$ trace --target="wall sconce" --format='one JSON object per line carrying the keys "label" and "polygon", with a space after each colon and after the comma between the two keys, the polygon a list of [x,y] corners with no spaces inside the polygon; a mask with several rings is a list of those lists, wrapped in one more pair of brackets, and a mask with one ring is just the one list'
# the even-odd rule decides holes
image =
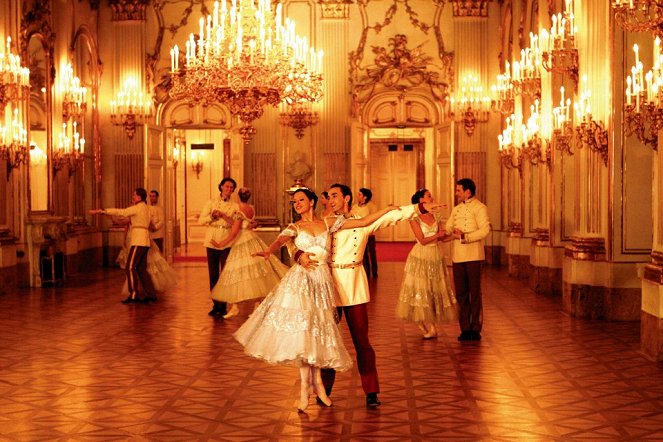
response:
{"label": "wall sconce", "polygon": [[62,111],[63,120],[66,121],[70,119],[78,120],[84,115],[87,106],[86,97],[87,89],[81,86],[79,78],[74,75],[72,64],[68,64],[62,69],[61,86],[63,94]]}
{"label": "wall sconce", "polygon": [[569,75],[575,83],[577,88],[578,78],[578,51],[575,45],[575,36],[577,32],[573,10],[573,5],[572,0],[565,0],[566,7],[564,13],[560,13],[552,16],[552,26],[549,33],[544,28],[540,33],[540,46],[542,49],[542,64],[545,69],[550,72],[565,74]]}
{"label": "wall sconce", "polygon": [[47,157],[46,153],[35,143],[31,143],[29,147],[29,155],[30,165],[35,167],[40,166],[46,163]]}
{"label": "wall sconce", "polygon": [[149,97],[144,97],[142,89],[134,78],[128,78],[124,84],[124,88],[117,94],[116,99],[110,101],[112,124],[124,127],[125,132],[129,139],[133,139],[136,131],[136,126],[145,124],[147,120],[151,117],[151,102]]}
{"label": "wall sconce", "polygon": [[472,136],[477,123],[487,122],[489,118],[489,113],[491,106],[491,99],[483,94],[483,88],[479,83],[478,77],[471,75],[467,75],[461,80],[460,95],[450,98],[450,112],[455,121],[462,123],[465,130],[468,136]]}
{"label": "wall sconce", "polygon": [[572,149],[573,133],[572,125],[569,115],[571,101],[568,97],[565,101],[565,90],[563,86],[560,89],[560,105],[553,108],[553,141],[557,150],[569,155],[573,155]]}
{"label": "wall sconce", "polygon": [[177,130],[175,128],[173,138],[173,147],[172,156],[173,168],[177,168],[180,158],[181,152],[185,151],[186,139],[182,136],[177,135]]}
{"label": "wall sconce", "polygon": [[11,52],[11,38],[7,36],[6,43],[6,48],[0,48],[0,114],[2,114],[5,107],[10,103],[15,103],[25,97],[29,91],[29,69],[21,66],[21,62],[19,56]]}
{"label": "wall sconce", "polygon": [[303,139],[304,131],[307,127],[315,125],[318,123],[319,119],[318,113],[311,110],[309,103],[295,103],[289,106],[288,106],[286,111],[280,114],[280,123],[285,126],[295,129],[295,134],[298,139]]}
{"label": "wall sconce", "polygon": [[61,170],[67,167],[68,171],[68,176],[71,177],[84,159],[84,153],[85,139],[81,137],[77,129],[77,124],[75,121],[72,123],[63,123],[62,130],[60,134],[57,148],[53,153],[52,158],[53,172],[55,176]]}
{"label": "wall sconce", "polygon": [[538,99],[530,107],[530,116],[525,127],[525,131],[523,134],[525,140],[523,144],[522,153],[532,165],[547,164],[550,168],[551,164],[550,145],[549,141],[542,138],[540,133],[541,125],[541,118],[539,110],[540,103]]}
{"label": "wall sconce", "polygon": [[663,16],[661,13],[661,6],[660,1],[650,0],[613,0],[612,4],[615,14],[615,21],[625,30],[631,32],[660,32],[659,26],[663,23]]}
{"label": "wall sconce", "polygon": [[658,131],[663,129],[663,98],[661,94],[663,86],[663,74],[662,70],[663,58],[661,51],[661,39],[656,36],[653,52],[654,67],[645,74],[643,64],[639,59],[639,49],[637,43],[633,47],[635,54],[635,65],[631,67],[631,75],[626,78],[627,87],[625,91],[624,126],[626,136],[636,135],[641,142],[657,150],[658,142]]}
{"label": "wall sconce", "polygon": [[511,81],[510,72],[510,66],[509,62],[505,62],[506,73],[497,75],[497,85],[493,85],[491,89],[494,98],[491,104],[491,110],[498,112],[504,115],[511,115],[514,111],[514,87]]}
{"label": "wall sconce", "polygon": [[14,168],[18,168],[21,164],[26,162],[28,154],[27,135],[27,131],[24,127],[17,108],[13,110],[13,118],[9,126],[0,124],[0,158],[6,161],[7,173],[7,180],[9,180],[9,175]]}
{"label": "wall sconce", "polygon": [[579,143],[579,147],[587,146],[591,150],[601,155],[604,163],[607,167],[608,157],[608,137],[607,132],[602,121],[595,121],[591,114],[590,102],[591,94],[587,87],[587,78],[585,74],[583,77],[583,89],[579,102],[574,105],[574,111],[581,123],[576,127],[576,131]]}
{"label": "wall sconce", "polygon": [[508,169],[517,169],[522,177],[522,165],[521,156],[522,144],[513,138],[517,136],[518,131],[515,127],[525,127],[520,124],[522,120],[522,116],[512,114],[511,116],[506,118],[506,127],[498,137],[499,160],[502,166]]}
{"label": "wall sconce", "polygon": [[204,152],[200,152],[200,153],[192,151],[190,157],[192,171],[196,174],[197,179],[199,179],[199,176],[203,169]]}
{"label": "wall sconce", "polygon": [[520,61],[515,61],[512,67],[511,80],[517,94],[525,94],[533,98],[539,98],[541,95],[541,73],[542,57],[539,45],[539,37],[530,32],[530,46],[521,50],[521,56]]}

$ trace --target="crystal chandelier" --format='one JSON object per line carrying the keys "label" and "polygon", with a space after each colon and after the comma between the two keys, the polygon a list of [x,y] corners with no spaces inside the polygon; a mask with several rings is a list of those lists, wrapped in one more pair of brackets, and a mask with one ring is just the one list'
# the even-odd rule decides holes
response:
{"label": "crystal chandelier", "polygon": [[5,48],[0,47],[0,114],[10,102],[14,103],[26,97],[29,90],[29,69],[21,66],[21,61],[19,56],[11,52],[11,38],[7,36]]}
{"label": "crystal chandelier", "polygon": [[183,68],[180,68],[180,49],[176,44],[171,50],[171,71],[173,82],[170,94],[174,99],[185,99],[200,103],[221,102],[228,106],[232,114],[238,116],[244,125],[239,131],[247,143],[256,132],[251,122],[261,117],[266,105],[276,106],[282,102],[289,104],[319,101],[322,97],[322,53],[309,48],[307,39],[295,36],[295,23],[287,18],[282,25],[282,7],[279,3],[273,12],[270,0],[232,0],[230,7],[226,0],[214,3],[213,14],[200,19],[200,31],[198,35],[191,34],[186,43]]}
{"label": "crystal chandelier", "polygon": [[142,89],[134,78],[126,78],[123,89],[117,93],[116,98],[110,102],[111,112],[111,120],[114,125],[123,126],[126,134],[129,139],[133,139],[136,131],[136,126],[145,124],[151,116],[152,112],[151,102],[148,96],[143,94]]}

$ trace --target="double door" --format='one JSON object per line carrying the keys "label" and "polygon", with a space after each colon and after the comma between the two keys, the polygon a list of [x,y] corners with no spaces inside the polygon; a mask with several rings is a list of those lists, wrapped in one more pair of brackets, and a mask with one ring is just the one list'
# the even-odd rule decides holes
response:
{"label": "double door", "polygon": [[[370,163],[369,167],[370,179],[370,187],[373,193],[373,201],[379,209],[389,205],[408,205],[413,194],[423,183],[423,154],[424,142],[420,139],[412,140],[372,141],[370,145]],[[376,240],[381,241],[411,241],[415,240],[408,222],[401,222],[392,227],[381,229],[376,234]]]}

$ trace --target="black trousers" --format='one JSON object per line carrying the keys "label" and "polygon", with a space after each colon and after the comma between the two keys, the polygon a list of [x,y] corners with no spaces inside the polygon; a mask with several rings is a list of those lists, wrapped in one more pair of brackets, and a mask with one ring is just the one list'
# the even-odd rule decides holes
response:
{"label": "black trousers", "polygon": [[157,246],[161,254],[163,254],[163,248],[164,238],[154,238],[153,240]]}
{"label": "black trousers", "polygon": [[156,298],[155,290],[153,286],[151,278],[147,271],[147,254],[150,247],[135,246],[131,246],[128,253],[126,267],[126,273],[128,289],[131,298],[134,299],[140,298],[138,286],[141,285],[143,289],[143,294],[145,298]]}
{"label": "black trousers", "polygon": [[459,308],[459,324],[462,332],[468,332],[470,331],[481,332],[483,319],[482,306],[481,281],[481,272],[483,261],[469,261],[467,262],[453,263],[453,275],[457,301]]}
{"label": "black trousers", "polygon": [[[224,267],[231,249],[228,246],[228,248],[221,250],[210,248],[206,248],[207,254],[208,272],[209,274],[210,292],[217,283],[219,279],[220,273]],[[220,310],[224,315],[226,311],[226,304],[227,303],[213,300],[214,307]]]}
{"label": "black trousers", "polygon": [[378,269],[376,253],[376,240],[375,235],[369,235],[363,258],[363,265],[367,276],[377,277],[378,273]]}

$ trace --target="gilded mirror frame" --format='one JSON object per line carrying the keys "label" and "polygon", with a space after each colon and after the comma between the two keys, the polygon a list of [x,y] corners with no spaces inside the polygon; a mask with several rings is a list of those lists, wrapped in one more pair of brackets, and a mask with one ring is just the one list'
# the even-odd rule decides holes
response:
{"label": "gilded mirror frame", "polygon": [[[53,86],[55,79],[54,53],[55,37],[50,21],[51,17],[50,5],[47,0],[36,0],[31,3],[31,8],[25,7],[20,25],[20,50],[21,58],[29,63],[31,58],[29,49],[31,39],[35,38],[39,40],[44,53],[45,69],[43,83],[45,89],[44,100],[45,125],[47,146],[46,147],[48,177],[47,184],[47,211],[32,211],[31,202],[31,186],[28,166],[28,214],[53,214],[52,181],[52,127],[53,105]],[[28,128],[30,128],[30,116],[28,111]],[[30,65],[31,71],[31,85],[33,73]],[[29,2],[24,2],[24,6],[28,6]],[[31,105],[28,101],[28,110]]]}

